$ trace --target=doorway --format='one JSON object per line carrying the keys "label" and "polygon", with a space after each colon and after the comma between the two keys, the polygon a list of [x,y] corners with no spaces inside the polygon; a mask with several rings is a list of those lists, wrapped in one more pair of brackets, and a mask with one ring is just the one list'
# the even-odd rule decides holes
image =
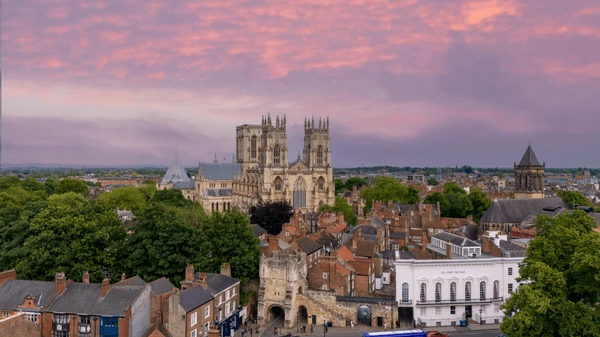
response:
{"label": "doorway", "polygon": [[470,305],[466,306],[465,307],[465,313],[466,319],[472,318],[472,306]]}

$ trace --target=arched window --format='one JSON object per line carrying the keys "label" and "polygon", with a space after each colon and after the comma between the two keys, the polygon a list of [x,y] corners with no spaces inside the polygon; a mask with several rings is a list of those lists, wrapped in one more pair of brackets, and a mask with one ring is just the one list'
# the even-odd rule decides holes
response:
{"label": "arched window", "polygon": [[425,283],[421,283],[420,288],[420,299],[422,302],[426,302],[426,297],[427,287]]}
{"label": "arched window", "polygon": [[293,188],[293,203],[292,203],[294,208],[305,208],[306,206],[306,186],[303,178],[301,177],[296,180],[296,181]]}
{"label": "arched window", "polygon": [[228,202],[227,205],[227,209],[230,210],[231,209],[230,202]]}
{"label": "arched window", "polygon": [[485,300],[486,296],[486,283],[485,281],[481,281],[480,284],[480,300]]}
{"label": "arched window", "polygon": [[495,299],[499,298],[499,282],[497,279],[493,284],[493,296]]}
{"label": "arched window", "polygon": [[456,283],[454,282],[453,281],[450,285],[450,301],[454,302],[455,300],[456,302]]}
{"label": "arched window", "polygon": [[408,283],[403,283],[402,286],[402,302],[407,303],[405,302],[409,302],[409,287]]}
{"label": "arched window", "polygon": [[465,285],[465,300],[467,301],[471,301],[471,282],[466,282]]}
{"label": "arched window", "polygon": [[219,212],[219,206],[218,202],[216,203],[215,204],[216,208],[216,212]]}
{"label": "arched window", "polygon": [[276,177],[274,182],[275,190],[277,191],[281,191],[282,189],[282,179],[280,177]]}
{"label": "arched window", "polygon": [[252,136],[251,141],[251,152],[250,150],[251,157],[252,159],[256,159],[257,155],[257,138],[256,136]]}
{"label": "arched window", "polygon": [[215,210],[214,203],[215,202],[211,203],[211,212],[214,212]]}
{"label": "arched window", "polygon": [[317,165],[322,165],[323,163],[323,147],[321,146],[320,145],[317,149],[317,159],[316,161]]}
{"label": "arched window", "polygon": [[280,164],[281,162],[280,153],[280,149],[279,145],[276,145],[273,150],[273,160],[274,164]]}
{"label": "arched window", "polygon": [[324,190],[325,182],[324,178],[323,177],[319,177],[317,181],[317,186],[319,191],[320,191]]}
{"label": "arched window", "polygon": [[441,295],[442,297],[441,291],[442,291],[441,287],[441,283],[439,281],[435,286],[435,302],[441,302]]}

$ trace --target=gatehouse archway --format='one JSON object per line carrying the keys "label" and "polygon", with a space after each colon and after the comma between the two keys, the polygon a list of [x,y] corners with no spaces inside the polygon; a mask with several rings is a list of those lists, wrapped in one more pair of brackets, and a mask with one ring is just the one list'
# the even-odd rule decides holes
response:
{"label": "gatehouse archway", "polygon": [[365,305],[363,305],[358,307],[357,312],[357,323],[359,324],[371,326],[372,322],[371,315],[371,308]]}
{"label": "gatehouse archway", "polygon": [[298,325],[306,325],[308,322],[308,312],[306,307],[302,305],[298,308]]}
{"label": "gatehouse archway", "polygon": [[277,305],[273,305],[269,308],[268,313],[269,315],[268,322],[271,322],[277,319],[282,318],[282,321],[285,321],[285,312],[283,308],[281,306]]}

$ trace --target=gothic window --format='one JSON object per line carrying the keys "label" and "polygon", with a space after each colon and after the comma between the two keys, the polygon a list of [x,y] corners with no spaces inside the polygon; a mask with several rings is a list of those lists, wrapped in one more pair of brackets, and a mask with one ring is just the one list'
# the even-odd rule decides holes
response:
{"label": "gothic window", "polygon": [[324,190],[325,182],[324,178],[323,177],[319,177],[319,179],[317,181],[317,186],[319,191],[320,191]]}
{"label": "gothic window", "polygon": [[471,284],[470,282],[466,282],[465,285],[465,299],[466,301],[470,301],[471,299]]}
{"label": "gothic window", "polygon": [[320,145],[317,149],[317,165],[322,165],[323,163],[323,147],[321,146]]}
{"label": "gothic window", "polygon": [[499,281],[495,280],[493,284],[493,296],[495,299],[499,298]]}
{"label": "gothic window", "polygon": [[282,179],[280,177],[276,177],[274,183],[276,192],[277,191],[281,191],[282,189]]}
{"label": "gothic window", "polygon": [[480,300],[485,300],[486,296],[486,283],[485,281],[481,281],[480,284]]}
{"label": "gothic window", "polygon": [[405,302],[409,302],[409,287],[408,283],[403,283],[402,286],[402,302],[407,303]]}
{"label": "gothic window", "polygon": [[423,303],[424,302],[426,301],[426,297],[427,287],[425,283],[421,283],[420,288],[420,299]]}
{"label": "gothic window", "polygon": [[252,136],[251,141],[251,152],[250,150],[251,157],[252,159],[256,159],[257,155],[257,138],[256,136]]}
{"label": "gothic window", "polygon": [[273,163],[276,164],[280,164],[281,162],[280,153],[280,149],[279,145],[276,145],[273,150]]}
{"label": "gothic window", "polygon": [[296,208],[305,208],[306,206],[306,189],[304,179],[300,177],[296,181],[294,185],[293,192],[293,207]]}
{"label": "gothic window", "polygon": [[455,300],[456,302],[456,283],[454,282],[453,281],[450,285],[450,301],[454,302]]}
{"label": "gothic window", "polygon": [[435,286],[435,301],[437,302],[441,302],[441,284],[439,281]]}

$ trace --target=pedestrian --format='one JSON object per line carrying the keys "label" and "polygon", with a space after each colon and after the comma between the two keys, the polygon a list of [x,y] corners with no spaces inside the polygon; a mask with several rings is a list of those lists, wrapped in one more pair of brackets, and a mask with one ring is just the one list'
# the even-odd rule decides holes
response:
{"label": "pedestrian", "polygon": [[352,329],[354,326],[354,322],[355,321],[351,320],[351,325]]}
{"label": "pedestrian", "polygon": [[244,330],[246,329],[242,329],[241,332],[241,336],[244,337],[246,331]]}
{"label": "pedestrian", "polygon": [[310,329],[310,333],[313,333],[313,324],[311,324]]}
{"label": "pedestrian", "polygon": [[244,321],[244,325],[247,326],[247,324],[248,320],[246,318]]}
{"label": "pedestrian", "polygon": [[276,326],[275,328],[274,326],[274,334],[276,335],[278,331]]}
{"label": "pedestrian", "polygon": [[383,324],[383,329],[386,330],[386,323]]}

